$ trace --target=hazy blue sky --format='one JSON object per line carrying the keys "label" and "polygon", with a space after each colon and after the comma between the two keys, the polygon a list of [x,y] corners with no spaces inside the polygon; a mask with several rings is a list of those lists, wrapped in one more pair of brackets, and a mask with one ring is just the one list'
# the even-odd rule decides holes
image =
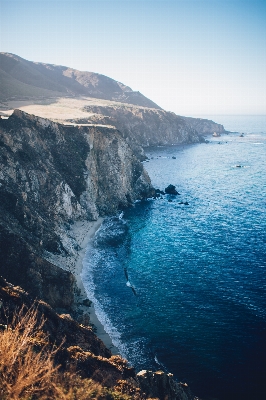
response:
{"label": "hazy blue sky", "polygon": [[64,65],[83,70],[98,72],[125,83],[133,89],[138,90],[164,108],[182,115],[217,114],[266,114],[266,0],[134,0],[88,0],[84,1],[76,0],[0,0],[0,51],[14,53],[29,60]]}

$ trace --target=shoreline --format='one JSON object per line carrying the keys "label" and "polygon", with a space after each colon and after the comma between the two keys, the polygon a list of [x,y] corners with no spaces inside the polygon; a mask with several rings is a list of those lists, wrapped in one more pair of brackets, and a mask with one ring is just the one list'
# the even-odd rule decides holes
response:
{"label": "shoreline", "polygon": [[78,310],[82,310],[83,313],[89,313],[89,323],[96,327],[96,331],[95,333],[98,338],[102,340],[106,347],[111,351],[113,355],[119,355],[119,350],[113,343],[111,338],[105,330],[103,325],[99,320],[95,311],[94,305],[92,302],[90,306],[81,304],[82,302],[88,298],[86,291],[81,278],[81,274],[83,267],[83,262],[89,242],[92,240],[96,232],[100,227],[102,223],[104,218],[99,217],[97,221],[86,221],[81,223],[77,223],[74,225],[72,233],[81,248],[78,253],[76,260],[75,265],[72,272],[76,279],[76,284],[79,290],[79,293],[77,297],[77,306]]}

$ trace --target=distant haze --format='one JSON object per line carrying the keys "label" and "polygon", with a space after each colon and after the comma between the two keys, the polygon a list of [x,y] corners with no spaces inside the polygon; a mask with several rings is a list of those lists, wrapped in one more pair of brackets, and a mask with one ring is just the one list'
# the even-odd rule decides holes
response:
{"label": "distant haze", "polygon": [[266,0],[155,0],[151,1],[143,0],[96,0],[45,0],[0,0],[0,51],[16,54],[27,60],[67,66],[82,71],[91,71],[108,76],[131,87],[135,91],[139,91],[164,109],[183,115],[190,116],[220,114],[266,114]]}

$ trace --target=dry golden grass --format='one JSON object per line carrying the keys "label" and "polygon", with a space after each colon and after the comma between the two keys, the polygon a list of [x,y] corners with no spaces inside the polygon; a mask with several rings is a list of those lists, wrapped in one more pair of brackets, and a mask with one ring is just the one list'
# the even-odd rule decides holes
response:
{"label": "dry golden grass", "polygon": [[81,379],[74,371],[62,373],[58,371],[58,367],[54,363],[54,356],[60,349],[50,347],[48,337],[42,330],[45,321],[43,317],[38,322],[38,312],[35,306],[31,307],[27,312],[24,307],[16,314],[4,330],[0,332],[0,400],[18,400],[16,399],[30,400],[40,399],[45,400],[52,399],[69,400],[108,399],[125,400],[130,398],[130,396],[104,388],[103,386],[89,379]]}
{"label": "dry golden grass", "polygon": [[[47,391],[51,388],[51,379],[57,370],[53,363],[54,350],[48,351],[44,336],[42,330],[44,319],[37,323],[37,312],[36,308],[32,308],[25,313],[23,308],[19,311],[1,335],[0,348],[0,390],[1,398],[17,399],[30,397],[33,394],[41,393]],[[41,350],[36,348],[41,346]]]}

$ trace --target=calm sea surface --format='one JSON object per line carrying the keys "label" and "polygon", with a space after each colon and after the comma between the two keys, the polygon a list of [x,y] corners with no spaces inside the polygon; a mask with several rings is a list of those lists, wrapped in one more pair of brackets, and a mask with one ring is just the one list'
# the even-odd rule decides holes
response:
{"label": "calm sea surface", "polygon": [[89,297],[94,301],[97,314],[123,356],[138,369],[163,369],[173,373],[178,380],[188,383],[195,394],[206,399],[230,400],[265,399],[266,392],[266,209],[266,116],[213,116],[208,118],[224,125],[226,130],[244,132],[244,138],[236,132],[217,138],[209,137],[210,143],[184,146],[159,147],[147,150],[149,161],[144,163],[155,187],[162,190],[171,183],[181,195],[175,196],[166,195],[159,199],[136,203],[135,207],[117,217],[106,220],[96,235],[94,243],[87,250],[82,277]]}

